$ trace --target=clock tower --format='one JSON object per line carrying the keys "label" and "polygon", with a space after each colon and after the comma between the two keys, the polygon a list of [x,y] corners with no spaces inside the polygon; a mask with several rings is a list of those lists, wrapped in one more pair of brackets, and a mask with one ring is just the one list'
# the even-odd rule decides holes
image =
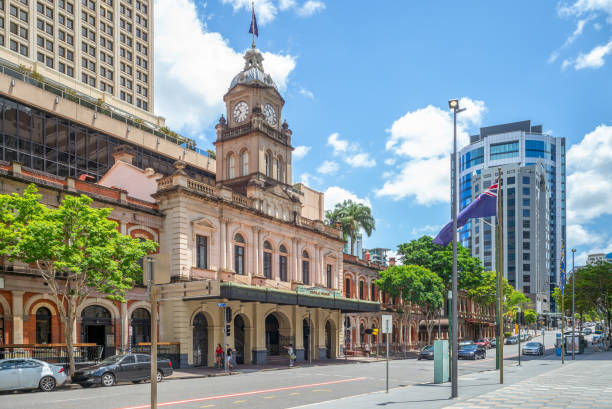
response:
{"label": "clock tower", "polygon": [[291,185],[291,137],[292,133],[282,118],[283,99],[270,75],[265,72],[263,66],[263,55],[255,48],[247,51],[244,56],[245,64],[243,70],[234,77],[224,98],[226,106],[226,115],[221,117],[216,127],[217,132],[216,149],[217,161],[216,178],[217,184],[225,185],[245,195],[247,185],[256,184],[265,187],[276,185]]}

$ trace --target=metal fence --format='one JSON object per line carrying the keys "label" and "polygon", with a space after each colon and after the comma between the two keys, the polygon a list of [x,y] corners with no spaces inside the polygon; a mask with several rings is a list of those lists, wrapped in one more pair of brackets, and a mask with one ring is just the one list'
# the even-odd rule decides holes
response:
{"label": "metal fence", "polygon": [[[68,364],[68,353],[66,345],[62,344],[49,344],[45,345],[31,344],[26,344],[22,345],[4,345],[0,346],[0,359],[9,359],[32,358],[55,364]],[[75,363],[79,363],[94,362],[101,359],[103,351],[103,346],[92,344],[77,344],[73,347]]]}
{"label": "metal fence", "polygon": [[[178,343],[162,342],[158,344],[157,353],[158,359],[167,359],[171,361],[173,368],[179,368],[180,362],[180,344]],[[142,342],[131,348],[131,353],[141,353],[150,355],[151,351],[151,343],[147,342]]]}

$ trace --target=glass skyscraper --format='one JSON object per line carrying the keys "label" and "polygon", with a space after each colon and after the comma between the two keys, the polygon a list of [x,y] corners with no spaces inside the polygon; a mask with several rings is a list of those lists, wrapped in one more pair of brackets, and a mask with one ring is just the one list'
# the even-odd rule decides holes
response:
{"label": "glass skyscraper", "polygon": [[[565,138],[543,134],[541,125],[532,126],[530,120],[481,128],[479,134],[470,137],[470,144],[459,151],[459,209],[463,209],[489,185],[495,182],[497,168],[501,166],[504,174],[502,180],[507,193],[504,199],[504,275],[514,287],[527,293],[534,292],[533,287],[541,287],[541,279],[536,279],[537,285],[530,283],[532,272],[546,268],[548,275],[549,294],[558,285],[560,278],[560,264],[562,247],[566,234],[566,197]],[[474,256],[480,257],[486,270],[496,270],[495,245],[495,230],[484,222],[467,223],[460,231],[460,240],[463,246],[471,248]],[[541,172],[548,203],[543,204],[534,194],[540,188],[536,182]],[[536,242],[545,238],[545,247],[538,246]],[[550,310],[555,311],[554,301],[550,299]],[[543,219],[547,222],[544,231],[540,226]],[[510,199],[510,192],[515,196]]]}

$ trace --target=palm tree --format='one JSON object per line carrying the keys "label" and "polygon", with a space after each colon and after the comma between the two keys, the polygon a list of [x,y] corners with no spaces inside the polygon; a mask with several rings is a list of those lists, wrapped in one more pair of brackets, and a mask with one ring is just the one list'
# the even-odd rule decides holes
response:
{"label": "palm tree", "polygon": [[350,254],[353,255],[355,242],[357,233],[361,230],[365,231],[368,238],[375,229],[375,221],[372,215],[369,207],[359,203],[356,203],[349,199],[341,203],[336,204],[334,209],[326,212],[326,219],[331,226],[339,222],[345,241],[349,236],[351,240],[351,245]]}

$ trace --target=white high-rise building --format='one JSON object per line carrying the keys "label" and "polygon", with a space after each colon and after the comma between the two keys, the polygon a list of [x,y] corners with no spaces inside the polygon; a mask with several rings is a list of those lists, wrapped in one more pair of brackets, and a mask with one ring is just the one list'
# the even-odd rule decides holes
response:
{"label": "white high-rise building", "polygon": [[[463,209],[482,191],[495,181],[498,167],[502,167],[505,196],[504,205],[505,225],[504,240],[504,276],[518,289],[532,295],[533,301],[542,301],[541,297],[536,297],[543,285],[539,274],[534,277],[532,273],[546,267],[548,275],[549,294],[558,285],[560,277],[560,265],[562,246],[566,236],[566,223],[565,138],[542,134],[542,125],[532,126],[530,120],[481,128],[478,135],[471,136],[469,145],[460,150],[459,189],[459,208]],[[473,255],[481,258],[486,270],[496,270],[494,230],[479,221],[478,223],[469,223],[460,230],[460,239],[463,246],[471,248]],[[508,200],[510,189],[514,189],[513,208],[510,212]],[[515,231],[510,231],[507,224],[514,214]],[[543,220],[547,220],[547,229],[536,228]],[[542,202],[540,194],[545,191],[547,198],[546,207]],[[554,302],[551,298],[548,302],[551,312],[555,310]],[[548,235],[544,248],[538,242]],[[545,189],[537,183],[542,177],[545,182]],[[524,174],[528,169],[533,175]],[[548,309],[541,305],[541,311]]]}

